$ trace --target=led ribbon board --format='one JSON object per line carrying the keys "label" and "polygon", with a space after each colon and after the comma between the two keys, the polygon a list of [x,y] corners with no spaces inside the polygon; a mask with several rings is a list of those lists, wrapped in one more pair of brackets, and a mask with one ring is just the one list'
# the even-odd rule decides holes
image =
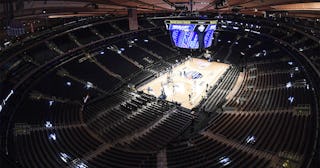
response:
{"label": "led ribbon board", "polygon": [[207,48],[211,46],[212,44],[213,35],[216,28],[217,21],[215,20],[165,20],[166,28],[170,31],[170,35],[173,45],[180,48],[196,49],[203,48]]}

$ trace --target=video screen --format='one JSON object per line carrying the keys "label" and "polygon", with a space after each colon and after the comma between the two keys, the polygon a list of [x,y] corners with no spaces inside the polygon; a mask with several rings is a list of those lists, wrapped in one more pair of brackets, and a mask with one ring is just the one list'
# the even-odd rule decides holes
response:
{"label": "video screen", "polygon": [[188,21],[176,20],[168,20],[170,21],[166,21],[166,25],[168,30],[169,30],[173,45],[180,48],[192,49],[207,48],[211,46],[214,32],[216,29],[216,24],[211,24],[217,22],[209,21],[194,21],[186,20]]}
{"label": "video screen", "polygon": [[194,30],[195,25],[170,25],[170,28],[171,32],[170,32],[172,40],[175,46],[182,48],[198,49],[199,47],[199,42],[198,35]]}
{"label": "video screen", "polygon": [[216,25],[211,24],[213,25],[208,25],[205,31],[204,40],[204,48],[207,48],[211,46],[212,44],[213,36],[214,32],[216,29]]}

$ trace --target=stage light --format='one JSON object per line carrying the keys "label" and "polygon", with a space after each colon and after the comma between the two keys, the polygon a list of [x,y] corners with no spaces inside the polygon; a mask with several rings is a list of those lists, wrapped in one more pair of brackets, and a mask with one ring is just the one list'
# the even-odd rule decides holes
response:
{"label": "stage light", "polygon": [[125,51],[125,48],[120,48],[121,51]]}
{"label": "stage light", "polygon": [[66,82],[67,87],[68,86],[71,86],[71,82]]}
{"label": "stage light", "polygon": [[50,121],[46,121],[45,126],[47,128],[51,128],[52,126],[51,122]]}
{"label": "stage light", "polygon": [[260,34],[260,32],[258,31],[251,30],[252,33]]}
{"label": "stage light", "polygon": [[288,99],[291,105],[293,103],[294,99],[294,97],[290,96]]}
{"label": "stage light", "polygon": [[60,152],[59,155],[59,156],[61,159],[62,160],[66,163],[68,162],[69,159],[70,161],[71,157],[65,153]]}
{"label": "stage light", "polygon": [[89,95],[87,95],[83,100],[84,103],[86,103],[89,98]]}
{"label": "stage light", "polygon": [[49,135],[49,140],[54,140],[55,142],[56,138],[56,134],[54,133],[50,134]]}
{"label": "stage light", "polygon": [[74,167],[77,168],[88,168],[88,166],[84,163],[79,163]]}
{"label": "stage light", "polygon": [[291,71],[290,76],[292,79],[294,75]]}
{"label": "stage light", "polygon": [[248,136],[246,139],[246,143],[249,144],[253,144],[257,141],[256,140],[255,136]]}
{"label": "stage light", "polygon": [[55,101],[51,100],[49,102],[49,106],[52,106],[54,102]]}
{"label": "stage light", "polygon": [[293,86],[291,82],[287,82],[289,83],[286,83],[286,88],[289,88]]}
{"label": "stage light", "polygon": [[226,166],[230,164],[231,163],[231,159],[228,157],[224,156],[220,158],[219,159],[219,163],[220,163],[224,166]]}
{"label": "stage light", "polygon": [[104,53],[104,51],[101,51],[100,54],[103,55]]}
{"label": "stage light", "polygon": [[6,103],[9,99],[14,93],[14,92],[12,89],[9,94],[7,96],[2,102],[0,105],[1,105],[0,108],[0,113],[4,107],[6,104]]}
{"label": "stage light", "polygon": [[146,39],[143,41],[147,43],[149,41]]}
{"label": "stage light", "polygon": [[93,84],[90,82],[86,82],[85,88],[88,89],[93,88]]}
{"label": "stage light", "polygon": [[7,96],[3,101],[4,106],[6,102],[6,100],[7,102],[9,98],[13,95],[14,91],[12,89],[9,94]]}
{"label": "stage light", "polygon": [[293,65],[293,62],[289,61],[288,63],[289,65]]}

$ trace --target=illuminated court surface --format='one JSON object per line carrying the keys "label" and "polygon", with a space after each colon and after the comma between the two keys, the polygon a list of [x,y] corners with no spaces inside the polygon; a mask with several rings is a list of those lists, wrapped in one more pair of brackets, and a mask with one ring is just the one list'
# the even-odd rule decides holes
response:
{"label": "illuminated court surface", "polygon": [[157,97],[164,93],[166,96],[166,100],[181,103],[181,107],[182,106],[186,108],[191,109],[199,104],[202,99],[206,94],[207,88],[214,85],[220,77],[227,69],[230,66],[227,64],[215,62],[208,62],[207,60],[192,58],[173,68],[172,71],[166,73],[162,75],[148,83],[140,87],[138,90],[148,94],[153,95]]}

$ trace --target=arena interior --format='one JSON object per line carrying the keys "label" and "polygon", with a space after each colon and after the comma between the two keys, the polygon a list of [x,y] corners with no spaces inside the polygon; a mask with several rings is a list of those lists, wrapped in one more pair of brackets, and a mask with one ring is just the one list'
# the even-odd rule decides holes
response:
{"label": "arena interior", "polygon": [[[5,0],[0,2],[0,168],[193,168],[315,168],[320,166],[319,128],[320,78],[320,2],[304,0],[124,0]],[[188,29],[195,25],[194,33]]]}

